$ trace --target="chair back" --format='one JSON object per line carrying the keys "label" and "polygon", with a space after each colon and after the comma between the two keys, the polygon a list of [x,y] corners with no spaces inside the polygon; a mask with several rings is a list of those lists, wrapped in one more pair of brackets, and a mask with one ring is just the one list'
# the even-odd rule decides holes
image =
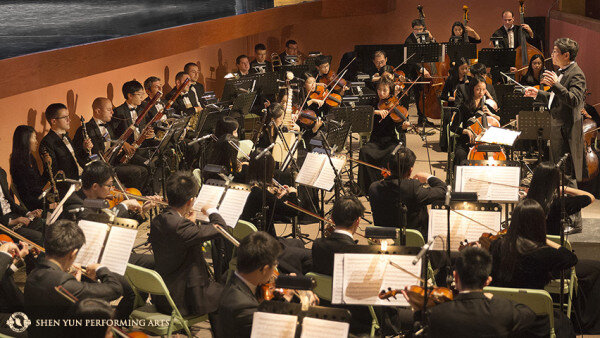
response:
{"label": "chair back", "polygon": [[202,174],[201,169],[197,168],[195,168],[192,172],[193,175],[197,182],[199,186],[202,186]]}
{"label": "chair back", "polygon": [[135,290],[156,295],[161,295],[168,296],[169,294],[168,290],[161,276],[156,271],[132,264],[128,264],[125,275],[130,284]]}
{"label": "chair back", "polygon": [[532,289],[507,288],[501,287],[488,287],[490,286],[484,288],[484,292],[492,293],[494,296],[498,296],[506,298],[518,303],[526,305],[537,315],[547,315],[549,319],[551,330],[551,335],[554,331],[554,319],[553,302],[552,298],[548,292],[544,290]]}
{"label": "chair back", "polygon": [[233,236],[239,241],[240,241],[247,236],[254,232],[258,231],[256,227],[251,223],[243,220],[238,220],[236,226],[233,230]]}

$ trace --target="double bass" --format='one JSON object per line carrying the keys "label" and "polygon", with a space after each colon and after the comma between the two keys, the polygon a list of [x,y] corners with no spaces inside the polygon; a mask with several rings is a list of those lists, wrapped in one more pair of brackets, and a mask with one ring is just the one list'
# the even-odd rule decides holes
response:
{"label": "double bass", "polygon": [[[516,49],[516,54],[515,67],[518,69],[528,65],[530,59],[533,55],[538,54],[543,55],[543,52],[527,42],[527,34],[524,29],[521,29],[520,44]],[[520,23],[524,25],[524,14],[525,16],[524,4],[525,0],[519,0],[519,7]]]}

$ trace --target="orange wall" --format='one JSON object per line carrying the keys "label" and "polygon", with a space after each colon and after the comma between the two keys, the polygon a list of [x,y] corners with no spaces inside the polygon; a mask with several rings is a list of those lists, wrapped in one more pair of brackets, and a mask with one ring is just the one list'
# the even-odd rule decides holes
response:
{"label": "orange wall", "polygon": [[[470,6],[471,26],[478,31],[484,41],[501,25],[500,14],[504,9],[518,10],[517,0],[484,1],[410,0],[398,0],[347,1],[347,6],[370,6],[366,11],[358,7],[344,10],[345,17],[337,17],[330,4],[341,0],[324,0],[327,6],[321,6],[321,1],[272,9],[254,13],[204,22],[130,37],[24,56],[0,61],[0,111],[3,121],[0,125],[0,165],[8,170],[8,160],[12,145],[12,134],[17,124],[33,125],[42,137],[48,131],[42,112],[51,102],[62,102],[68,105],[71,116],[82,115],[87,119],[91,116],[90,107],[94,97],[108,96],[116,106],[123,102],[121,87],[123,83],[134,78],[140,81],[151,75],[157,75],[172,87],[174,75],[188,62],[197,62],[201,68],[202,78],[209,90],[222,89],[222,76],[235,68],[235,57],[241,53],[252,54],[254,43],[265,42],[270,51],[281,51],[283,43],[290,38],[296,39],[304,52],[316,50],[332,55],[335,68],[342,53],[353,49],[354,44],[402,43],[411,30],[409,22],[417,16],[416,5],[420,2],[424,7],[428,28],[440,42],[447,40],[452,22],[462,18],[462,4]],[[527,16],[544,16],[552,0],[530,0],[527,5]],[[80,123],[76,119],[72,119],[72,134]],[[357,16],[356,13],[380,13]],[[214,67],[216,71],[211,74],[210,67]]]}

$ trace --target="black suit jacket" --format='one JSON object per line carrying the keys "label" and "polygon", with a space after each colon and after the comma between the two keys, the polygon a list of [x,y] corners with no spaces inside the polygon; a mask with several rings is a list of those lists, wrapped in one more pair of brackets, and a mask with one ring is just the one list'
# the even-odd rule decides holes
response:
{"label": "black suit jacket", "polygon": [[[149,239],[153,249],[156,265],[156,270],[162,277],[170,292],[172,298],[182,315],[196,314],[200,315],[212,312],[217,309],[222,289],[218,284],[210,280],[202,249],[202,243],[218,236],[218,231],[209,225],[198,225],[181,216],[174,209],[168,209],[152,221],[149,235]],[[158,298],[155,303],[160,311],[171,313],[170,307],[163,298]],[[225,222],[219,214],[212,214],[209,218],[211,223],[225,226]]]}
{"label": "black suit jacket", "polygon": [[24,311],[24,299],[23,294],[17,286],[13,277],[14,272],[10,267],[12,263],[12,257],[9,255],[4,253],[0,253],[0,313],[10,313],[18,311]]}
{"label": "black suit jacket", "polygon": [[[101,133],[98,125],[94,119],[92,119],[85,123],[88,134],[93,144],[92,154],[103,154],[107,149],[104,144],[105,138]],[[79,127],[76,132],[73,139],[73,145],[77,156],[80,161],[86,163],[90,160],[87,150],[83,146],[84,137],[83,136],[83,128]],[[115,140],[115,133],[112,125],[110,122],[105,125],[111,140]]]}
{"label": "black suit jacket", "polygon": [[97,298],[107,301],[112,301],[120,297],[123,292],[122,286],[115,275],[111,273],[108,268],[104,267],[97,270],[96,274],[100,282],[96,283],[78,282],[74,276],[64,271],[54,263],[42,258],[27,278],[24,291],[25,299],[25,310],[34,325],[30,326],[29,331],[30,337],[65,337],[60,328],[39,327],[35,325],[37,319],[57,319],[66,318],[73,304],[67,300],[55,290],[55,286],[61,286],[78,299]]}
{"label": "black suit jacket", "polygon": [[[196,101],[195,95],[189,91],[184,94],[183,92],[177,97],[171,107],[175,110],[175,113],[182,115],[190,115],[195,113],[195,107],[200,107],[200,103]],[[166,96],[165,99],[170,100],[175,94],[178,88],[173,88]],[[184,102],[184,97],[188,97],[192,106],[193,107],[187,108]]]}
{"label": "black suit jacket", "polygon": [[25,216],[27,212],[24,208],[16,204],[13,197],[10,192],[7,180],[7,175],[4,169],[0,168],[0,187],[11,208],[11,212],[6,214],[5,215],[0,207],[0,220],[2,224],[8,225],[9,219],[13,217],[13,219],[18,217]]}
{"label": "black suit jacket", "polygon": [[345,246],[347,246],[356,244],[353,239],[345,234],[334,232],[328,237],[316,239],[313,244],[312,250],[313,264],[313,271],[319,273],[331,276],[333,275],[334,265],[334,257],[335,253],[342,253]]}
{"label": "black suit jacket", "polygon": [[407,207],[407,228],[420,230],[424,237],[427,238],[428,216],[427,209],[427,205],[439,200],[444,200],[447,188],[445,183],[437,177],[430,177],[428,181],[429,188],[427,188],[416,179],[402,179],[399,185],[397,179],[385,179],[372,183],[369,189],[369,198],[373,216],[374,225],[378,226],[395,227],[399,225],[398,212],[398,203],[401,202]]}
{"label": "black suit jacket", "polygon": [[582,124],[582,116],[580,112],[585,103],[586,81],[585,75],[577,63],[573,63],[565,68],[562,77],[560,81],[550,88],[548,92],[540,90],[536,99],[547,106],[552,92],[555,94],[550,110],[551,118],[551,139],[550,152],[551,160],[556,163],[564,153],[569,152],[577,181],[581,181],[583,177],[583,162],[584,154]]}
{"label": "black suit jacket", "polygon": [[[113,132],[115,137],[118,138],[124,133],[127,128],[135,122],[131,117],[130,109],[128,105],[125,101],[123,104],[113,109],[113,117],[109,123],[112,127]],[[126,141],[131,144],[134,140],[134,136],[132,132],[132,134]],[[141,107],[139,106],[135,109],[139,117],[141,111]],[[141,133],[142,126],[138,126]]]}
{"label": "black suit jacket", "polygon": [[[158,109],[159,105],[162,111],[166,105],[165,101],[161,99],[154,105],[150,108],[144,119],[141,124],[141,128],[144,128],[154,117],[158,113]],[[147,98],[143,100],[141,106],[145,108],[152,98],[148,97]]]}
{"label": "black suit jacket", "polygon": [[[509,48],[508,33],[504,26],[499,27],[492,35],[492,37],[502,37],[502,41],[500,43],[500,48]],[[513,25],[514,35],[514,48],[519,47],[521,42],[521,33],[522,27],[519,25]],[[525,31],[526,38],[528,43],[533,43],[535,39],[530,37],[528,33]]]}
{"label": "black suit jacket", "polygon": [[196,82],[195,82],[190,85],[190,96],[194,97],[195,101],[200,105],[202,105],[201,97],[204,95],[205,91],[203,84]]}
{"label": "black suit jacket", "polygon": [[457,295],[453,301],[444,303],[431,308],[429,315],[429,337],[495,337],[526,336],[523,331],[532,328],[536,320],[536,314],[528,307],[500,297],[495,296],[490,300],[480,291]]}
{"label": "black suit jacket", "polygon": [[[52,159],[52,175],[54,176],[58,170],[63,170],[66,177],[72,179],[79,179],[79,172],[77,167],[78,161],[73,156],[59,135],[52,130],[50,130],[40,143],[39,149],[45,149]],[[49,179],[50,175],[44,167],[43,176],[47,179]],[[67,135],[66,137],[74,148],[75,148],[71,139]],[[79,165],[83,167],[85,163],[79,162]]]}
{"label": "black suit jacket", "polygon": [[253,315],[257,310],[259,304],[257,299],[250,289],[237,275],[233,275],[227,285],[224,291],[219,304],[219,311],[218,332],[217,337],[234,337],[239,338],[250,337],[252,327]]}

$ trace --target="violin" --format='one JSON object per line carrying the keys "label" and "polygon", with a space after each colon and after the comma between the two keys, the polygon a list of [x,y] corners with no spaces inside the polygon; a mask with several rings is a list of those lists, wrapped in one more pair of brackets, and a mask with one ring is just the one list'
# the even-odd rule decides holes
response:
{"label": "violin", "polygon": [[[326,74],[322,75],[319,76],[319,82],[328,83],[327,87],[329,87],[337,80],[337,76],[336,73],[331,70]],[[347,86],[347,81],[342,78],[340,78],[338,82],[331,88],[332,90],[343,94],[344,91]]]}
{"label": "violin", "polygon": [[482,233],[478,241],[473,242],[469,242],[468,240],[461,241],[458,250],[461,251],[467,247],[474,246],[478,244],[484,248],[489,250],[491,243],[503,237],[507,232],[507,228],[506,228],[499,231],[495,234],[489,233]]}
{"label": "violin", "polygon": [[[132,197],[136,198],[138,197],[142,197],[142,193],[138,189],[134,188],[127,188],[125,191],[117,189],[112,189],[107,199],[109,199],[109,208],[113,208],[125,200]],[[144,203],[140,201],[141,206]]]}
{"label": "violin", "polygon": [[341,95],[333,92],[332,90],[328,90],[325,84],[321,83],[317,83],[316,88],[314,92],[309,95],[310,99],[318,100],[322,100],[326,104],[331,107],[336,107],[340,105],[342,101]]}
{"label": "violin", "polygon": [[317,122],[319,118],[316,113],[312,110],[308,109],[301,111],[298,115],[296,122],[296,123],[307,127],[311,127]]}
{"label": "violin", "polygon": [[395,96],[390,96],[390,97],[380,100],[377,107],[380,110],[387,110],[389,113],[389,117],[396,123],[404,122],[408,120],[408,111],[405,107],[400,105],[400,100]]}
{"label": "violin", "polygon": [[376,169],[381,171],[381,175],[385,178],[390,177],[391,175],[391,171],[388,169],[383,167],[379,167],[369,163],[351,158],[348,157],[348,160],[354,162],[371,168]]}

